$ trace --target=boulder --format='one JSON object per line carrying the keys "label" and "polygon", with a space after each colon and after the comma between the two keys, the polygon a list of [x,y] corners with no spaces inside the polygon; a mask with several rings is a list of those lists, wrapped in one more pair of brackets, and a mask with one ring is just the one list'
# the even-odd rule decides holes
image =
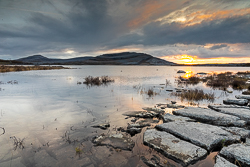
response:
{"label": "boulder", "polygon": [[222,103],[226,104],[230,104],[242,106],[246,106],[248,104],[248,100],[244,99],[227,99],[222,101],[224,102]]}
{"label": "boulder", "polygon": [[186,108],[174,111],[173,110],[173,114],[188,117],[204,123],[216,125],[225,126],[231,126],[242,127],[246,125],[246,122],[242,120],[238,117],[222,113],[214,111],[214,110],[203,108],[190,107],[186,107]]}
{"label": "boulder", "polygon": [[228,161],[222,157],[218,155],[216,157],[216,162],[214,166],[215,167],[237,167],[237,165],[235,165]]}
{"label": "boulder", "polygon": [[240,142],[240,137],[236,135],[231,134],[230,132],[224,130],[220,127],[201,123],[191,122],[182,122],[178,121],[176,122],[172,122],[166,123],[159,125],[156,126],[157,129],[165,131],[174,135],[182,139],[190,142],[196,145],[206,149],[210,151],[217,147],[220,147],[225,144],[229,144],[233,143]]}
{"label": "boulder", "polygon": [[242,144],[234,144],[227,147],[223,147],[223,149],[221,150],[219,155],[227,159],[231,162],[237,162],[236,164],[240,163],[240,166],[244,167],[246,166],[250,166],[250,146]]}
{"label": "boulder", "polygon": [[165,155],[167,157],[174,160],[175,161],[182,164],[184,166],[186,166],[199,160],[203,158],[207,155],[207,151],[204,149],[192,144],[182,140],[168,133],[160,131],[158,131],[154,129],[149,129],[145,131],[143,140],[145,145],[147,145],[151,147]]}

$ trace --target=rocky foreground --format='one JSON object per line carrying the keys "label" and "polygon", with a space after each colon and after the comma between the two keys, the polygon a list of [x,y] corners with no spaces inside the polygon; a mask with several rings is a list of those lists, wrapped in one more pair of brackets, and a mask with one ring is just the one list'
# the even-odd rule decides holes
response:
{"label": "rocky foreground", "polygon": [[[123,135],[122,131],[132,136],[141,132],[143,127],[148,127],[144,133],[143,143],[159,152],[168,158],[183,166],[189,166],[190,164],[194,164],[208,156],[212,151],[219,151],[218,155],[215,158],[215,167],[236,167],[234,166],[246,167],[250,167],[250,132],[249,127],[250,109],[249,105],[250,95],[245,95],[243,96],[236,96],[237,99],[228,99],[224,100],[224,104],[218,105],[209,105],[208,108],[203,108],[187,107],[173,111],[173,114],[164,113],[164,107],[173,107],[173,104],[157,104],[162,109],[154,108],[146,108],[142,111],[134,111],[123,113],[128,118],[133,118],[127,128],[118,128],[119,133],[115,135],[106,135],[96,136],[92,141],[97,145],[103,145],[110,146],[116,149],[118,148],[122,150],[132,150],[135,144],[127,135]],[[168,163],[162,163],[156,156],[148,160],[147,158],[141,157],[142,161],[149,166],[169,166],[174,167],[175,165]],[[157,120],[152,120],[156,117],[162,119],[164,123],[156,125],[153,129],[152,124],[157,123]],[[176,107],[178,105],[174,103],[175,107],[179,109],[183,107]],[[137,121],[142,118],[147,118],[142,121]]]}

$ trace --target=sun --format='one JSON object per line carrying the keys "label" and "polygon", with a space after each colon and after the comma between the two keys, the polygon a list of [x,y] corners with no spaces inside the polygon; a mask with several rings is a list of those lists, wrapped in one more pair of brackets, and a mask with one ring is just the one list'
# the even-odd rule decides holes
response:
{"label": "sun", "polygon": [[195,62],[197,58],[197,56],[182,55],[181,55],[180,61],[184,63],[182,64],[195,64]]}

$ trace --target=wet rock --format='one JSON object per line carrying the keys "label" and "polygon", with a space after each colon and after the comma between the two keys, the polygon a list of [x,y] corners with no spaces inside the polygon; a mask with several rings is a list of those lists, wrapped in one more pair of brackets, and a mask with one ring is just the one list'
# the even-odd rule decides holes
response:
{"label": "wet rock", "polygon": [[100,146],[110,146],[114,148],[115,149],[127,150],[131,151],[133,148],[135,144],[133,140],[124,135],[120,133],[119,134],[107,135],[102,134],[102,135],[94,137],[92,141],[95,145]]}
{"label": "wet rock", "polygon": [[173,89],[166,89],[166,91],[173,92]]}
{"label": "wet rock", "polygon": [[173,110],[173,114],[188,117],[204,123],[217,125],[224,126],[231,126],[242,127],[246,125],[246,122],[242,120],[238,117],[222,113],[214,111],[214,110],[202,108],[188,107],[186,107],[186,108],[174,111]]}
{"label": "wet rock", "polygon": [[166,114],[163,116],[162,117],[164,123],[178,121],[182,121],[195,122],[195,120],[188,117],[186,117],[178,116],[167,113],[168,114]]}
{"label": "wet rock", "polygon": [[142,156],[141,159],[147,166],[152,167],[176,167],[176,166],[168,162],[163,164],[160,162],[160,158],[155,155],[153,155],[153,156],[150,160],[145,158],[146,157]]}
{"label": "wet rock", "polygon": [[110,124],[108,123],[103,123],[105,124],[100,124],[92,126],[92,127],[97,128],[99,128],[105,130],[110,127]]}
{"label": "wet rock", "polygon": [[236,95],[235,97],[238,99],[245,99],[250,101],[250,95]]}
{"label": "wet rock", "polygon": [[130,134],[131,136],[135,136],[134,135],[142,132],[140,131],[143,129],[139,128],[130,128],[125,131]]}
{"label": "wet rock", "polygon": [[214,166],[215,167],[237,167],[237,165],[235,165],[228,161],[222,157],[218,155],[216,157],[216,162]]}
{"label": "wet rock", "polygon": [[222,101],[224,102],[222,103],[227,104],[231,104],[235,105],[246,106],[248,104],[248,100],[244,99],[227,99]]}
{"label": "wet rock", "polygon": [[233,105],[209,105],[208,107],[214,110],[222,113],[236,116],[240,118],[249,122],[250,122],[250,108],[248,107],[244,107]]}
{"label": "wet rock", "polygon": [[130,111],[123,114],[123,115],[131,117],[148,118],[151,118],[159,116],[159,114],[153,111]]}
{"label": "wet rock", "polygon": [[180,163],[184,166],[186,166],[199,160],[207,155],[207,151],[197,146],[182,140],[181,140],[170,134],[165,132],[154,130],[156,129],[149,129],[145,131],[144,136],[144,144],[149,146],[160,152],[166,156],[167,157],[174,160],[179,163]]}
{"label": "wet rock", "polygon": [[227,131],[234,135],[238,135],[239,136],[243,139],[245,139],[249,137],[250,137],[250,130],[242,129],[244,128],[230,127],[221,127],[222,129]]}
{"label": "wet rock", "polygon": [[171,101],[171,104],[176,104],[178,102],[175,101]]}
{"label": "wet rock", "polygon": [[186,106],[175,104],[167,104],[167,107],[170,108],[176,108],[174,109],[180,108],[184,108]]}
{"label": "wet rock", "polygon": [[227,147],[223,147],[222,151],[221,149],[219,156],[220,155],[225,158],[231,162],[235,162],[236,159],[241,165],[239,166],[250,166],[250,146],[241,144],[234,144]]}
{"label": "wet rock", "polygon": [[139,118],[135,118],[131,119],[131,123],[132,121],[133,123],[137,121],[138,119]]}
{"label": "wet rock", "polygon": [[222,146],[222,142],[223,140],[224,144],[229,144],[233,143],[240,142],[240,137],[235,135],[233,135],[229,132],[224,130],[220,127],[201,123],[191,122],[182,122],[176,121],[178,122],[172,122],[166,123],[159,125],[156,126],[156,128],[167,132],[172,134],[182,139],[190,142],[196,145],[206,149],[210,151],[211,150],[217,147],[221,147]]}
{"label": "wet rock", "polygon": [[196,74],[201,75],[206,75],[208,73],[203,72],[199,72]]}
{"label": "wet rock", "polygon": [[177,73],[187,73],[183,70],[178,70]]}
{"label": "wet rock", "polygon": [[126,132],[126,131],[123,127],[119,127],[118,129],[117,127],[117,131]]}
{"label": "wet rock", "polygon": [[127,128],[127,129],[134,128],[141,128],[152,125],[149,123],[144,123],[138,124],[140,123],[136,123],[134,124],[129,124]]}
{"label": "wet rock", "polygon": [[141,109],[145,110],[149,112],[152,111],[156,113],[161,114],[165,113],[166,112],[162,109],[156,108],[145,107]]}
{"label": "wet rock", "polygon": [[[159,123],[159,120],[157,119],[144,119],[137,122],[137,123],[141,125],[145,124],[151,124],[154,123],[152,124]],[[147,125],[147,126],[148,126],[149,125]]]}

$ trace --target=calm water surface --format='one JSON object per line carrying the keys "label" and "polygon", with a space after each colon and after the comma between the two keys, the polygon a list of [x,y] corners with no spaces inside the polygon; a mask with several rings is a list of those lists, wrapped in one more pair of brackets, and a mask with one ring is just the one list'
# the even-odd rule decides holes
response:
{"label": "calm water surface", "polygon": [[[146,166],[140,160],[140,156],[144,155],[149,158],[154,154],[158,155],[164,162],[166,160],[178,166],[179,165],[150,149],[142,144],[143,133],[135,135],[132,139],[137,143],[132,152],[127,151],[115,152],[104,146],[95,147],[90,141],[92,137],[104,133],[116,133],[116,127],[126,127],[130,120],[125,118],[122,114],[127,111],[141,110],[142,107],[153,107],[159,103],[168,103],[172,100],[176,100],[179,104],[190,105],[185,101],[181,102],[177,97],[173,97],[166,89],[172,89],[176,87],[175,78],[183,74],[176,74],[178,69],[188,71],[187,78],[191,73],[204,72],[247,71],[249,68],[237,67],[185,67],[141,66],[70,66],[75,69],[43,71],[33,71],[2,73],[0,75],[0,115],[0,127],[5,128],[5,134],[0,136],[0,167],[16,166],[21,167],[77,166]],[[95,76],[109,75],[116,82],[103,86],[95,86],[91,87],[81,84],[77,84],[78,81],[83,82],[85,77],[90,75]],[[226,94],[219,90],[214,90],[201,83],[195,86],[188,86],[191,88],[201,88],[206,92],[214,92],[217,98],[214,103],[222,103],[223,98],[232,97],[241,92],[235,91],[231,94]],[[212,153],[205,159],[192,166],[206,167],[213,166],[216,153]],[[110,122],[111,126],[108,130],[95,129],[90,126],[105,122]],[[145,94],[141,94],[141,90],[146,90],[152,87],[159,95],[151,97]],[[24,149],[14,148],[13,136],[23,141]],[[83,152],[80,157],[76,155],[75,147],[81,147]],[[203,101],[197,105],[205,107],[210,103]],[[16,80],[19,84],[12,84],[7,82]],[[171,85],[165,86],[166,79],[170,81]],[[72,143],[67,142],[65,136],[69,137]],[[166,110],[166,112],[171,112],[171,110]]]}

